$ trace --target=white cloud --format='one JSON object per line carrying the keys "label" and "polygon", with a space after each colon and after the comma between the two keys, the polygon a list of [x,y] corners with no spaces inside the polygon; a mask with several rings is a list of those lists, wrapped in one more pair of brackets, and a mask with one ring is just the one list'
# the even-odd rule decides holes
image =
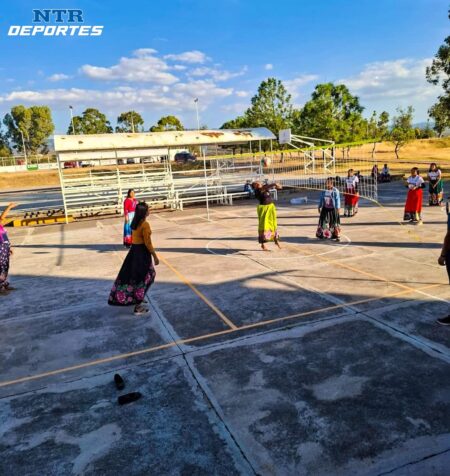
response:
{"label": "white cloud", "polygon": [[60,88],[41,90],[17,90],[0,96],[0,104],[19,102],[34,104],[38,103],[47,104],[54,107],[65,107],[69,104],[75,103],[83,107],[109,108],[138,107],[142,105],[160,110],[182,111],[194,109],[193,98],[198,97],[200,109],[204,109],[214,102],[233,94],[233,88],[221,88],[211,81],[200,80],[183,83],[178,83],[170,87],[157,85],[149,88],[136,88],[128,86],[121,86],[105,90],[74,88]]}
{"label": "white cloud", "polygon": [[248,104],[240,102],[229,104],[222,106],[221,110],[229,114],[238,115],[240,115],[244,113],[248,108]]}
{"label": "white cloud", "polygon": [[241,97],[247,97],[251,94],[250,93],[249,91],[238,90],[235,92],[236,96]]}
{"label": "white cloud", "polygon": [[189,51],[178,54],[169,54],[164,56],[164,59],[177,61],[189,63],[194,64],[200,64],[204,63],[210,59],[203,52],[196,50],[192,50],[194,51]]}
{"label": "white cloud", "polygon": [[62,81],[70,78],[70,76],[62,73],[55,73],[47,78],[49,81],[54,82]]}
{"label": "white cloud", "polygon": [[294,100],[298,98],[301,94],[300,89],[303,86],[309,83],[318,79],[318,75],[310,74],[304,74],[290,80],[282,81],[288,91],[292,96]]}
{"label": "white cloud", "polygon": [[196,68],[189,72],[189,75],[193,77],[211,77],[215,81],[227,81],[233,78],[238,77],[243,75],[248,71],[246,66],[237,72],[231,72],[214,68],[206,67],[200,67]]}
{"label": "white cloud", "polygon": [[88,78],[98,80],[118,80],[130,82],[145,82],[159,84],[172,84],[178,81],[178,78],[169,72],[170,67],[165,61],[155,56],[157,50],[145,48],[142,48],[134,51],[132,57],[121,57],[118,64],[108,67],[102,67],[90,65],[84,65],[80,68],[80,72]]}
{"label": "white cloud", "polygon": [[363,100],[374,100],[390,98],[392,100],[408,99],[412,102],[419,97],[429,96],[434,97],[439,93],[438,88],[428,83],[425,78],[425,68],[431,64],[432,59],[427,58],[419,60],[405,59],[401,59],[392,61],[376,62],[366,64],[362,70],[358,74],[337,81],[348,86],[352,93],[357,94]]}
{"label": "white cloud", "polygon": [[272,70],[273,68],[273,64],[269,63],[267,64],[265,64],[264,69],[267,70]]}

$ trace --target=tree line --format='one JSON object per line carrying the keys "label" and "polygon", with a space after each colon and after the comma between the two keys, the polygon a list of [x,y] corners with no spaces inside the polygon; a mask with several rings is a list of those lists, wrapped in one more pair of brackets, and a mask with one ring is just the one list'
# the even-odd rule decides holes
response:
{"label": "tree line", "polygon": [[[49,106],[35,106],[27,107],[20,105],[12,107],[10,112],[6,114],[3,120],[3,126],[0,130],[0,157],[10,156],[15,152],[21,154],[25,151],[28,155],[44,154],[48,153],[48,141],[54,130],[54,125]],[[87,108],[81,115],[73,117],[68,126],[67,134],[97,134],[117,132],[121,133],[144,132],[144,120],[138,112],[134,111],[122,112],[117,119],[117,124],[114,130],[105,114],[94,108]],[[182,123],[177,117],[171,115],[163,117],[148,130],[154,132],[173,130],[184,130]]]}

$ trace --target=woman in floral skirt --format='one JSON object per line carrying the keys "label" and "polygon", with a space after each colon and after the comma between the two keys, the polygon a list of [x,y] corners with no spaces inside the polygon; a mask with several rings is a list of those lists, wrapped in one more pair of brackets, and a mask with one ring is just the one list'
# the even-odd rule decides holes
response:
{"label": "woman in floral skirt", "polygon": [[3,225],[5,222],[8,214],[11,209],[17,205],[14,203],[10,203],[2,213],[0,216],[0,294],[5,294],[14,289],[9,283],[8,278],[9,269],[10,263],[10,257],[13,253],[11,245],[6,231]]}
{"label": "woman in floral skirt", "polygon": [[151,230],[149,222],[146,219],[149,214],[149,206],[144,202],[140,202],[136,207],[134,218],[131,224],[132,234],[132,244],[110,293],[108,304],[120,306],[134,306],[134,315],[143,315],[148,313],[150,309],[146,306],[145,297],[148,290],[154,281],[156,274],[154,267],[158,265],[159,261],[151,239]]}

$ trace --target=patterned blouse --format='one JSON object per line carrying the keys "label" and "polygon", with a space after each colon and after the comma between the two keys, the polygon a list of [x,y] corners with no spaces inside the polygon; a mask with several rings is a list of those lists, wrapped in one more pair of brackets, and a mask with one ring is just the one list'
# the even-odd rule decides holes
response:
{"label": "patterned blouse", "polygon": [[2,224],[0,224],[0,244],[7,243],[9,243],[9,239],[6,231]]}

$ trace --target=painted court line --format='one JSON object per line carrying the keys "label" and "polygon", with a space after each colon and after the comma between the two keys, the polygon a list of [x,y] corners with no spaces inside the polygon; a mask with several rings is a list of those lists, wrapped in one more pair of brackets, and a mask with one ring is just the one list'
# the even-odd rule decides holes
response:
{"label": "painted court line", "polygon": [[185,284],[206,304],[220,317],[222,321],[228,325],[232,329],[237,329],[237,326],[216,306],[200,291],[181,273],[172,265],[168,262],[166,258],[160,256],[161,261],[178,276],[179,279]]}
{"label": "painted court line", "polygon": [[[321,261],[326,263],[340,267],[365,276],[370,277],[379,281],[394,285],[403,289],[407,289],[411,290],[414,289],[410,287],[374,274],[369,272],[363,271],[359,269],[336,260],[331,260],[323,256],[324,255],[310,253],[303,249],[298,251],[304,254],[308,257],[316,258]],[[295,247],[295,245],[284,243],[285,247],[291,248]],[[231,228],[226,225],[221,225],[226,228]],[[253,258],[247,257],[249,259]]]}
{"label": "painted court line", "polygon": [[[387,294],[381,297],[369,298],[347,303],[340,304],[296,314],[257,322],[232,329],[228,329],[194,337],[179,340],[157,346],[112,356],[54,370],[7,381],[0,382],[0,388],[22,383],[77,370],[124,359],[174,347],[195,342],[254,328],[263,327],[270,324],[281,322],[333,310],[351,306],[404,295],[412,293],[414,290],[404,290]],[[441,285],[434,284],[418,289],[424,290],[436,287]]]}

